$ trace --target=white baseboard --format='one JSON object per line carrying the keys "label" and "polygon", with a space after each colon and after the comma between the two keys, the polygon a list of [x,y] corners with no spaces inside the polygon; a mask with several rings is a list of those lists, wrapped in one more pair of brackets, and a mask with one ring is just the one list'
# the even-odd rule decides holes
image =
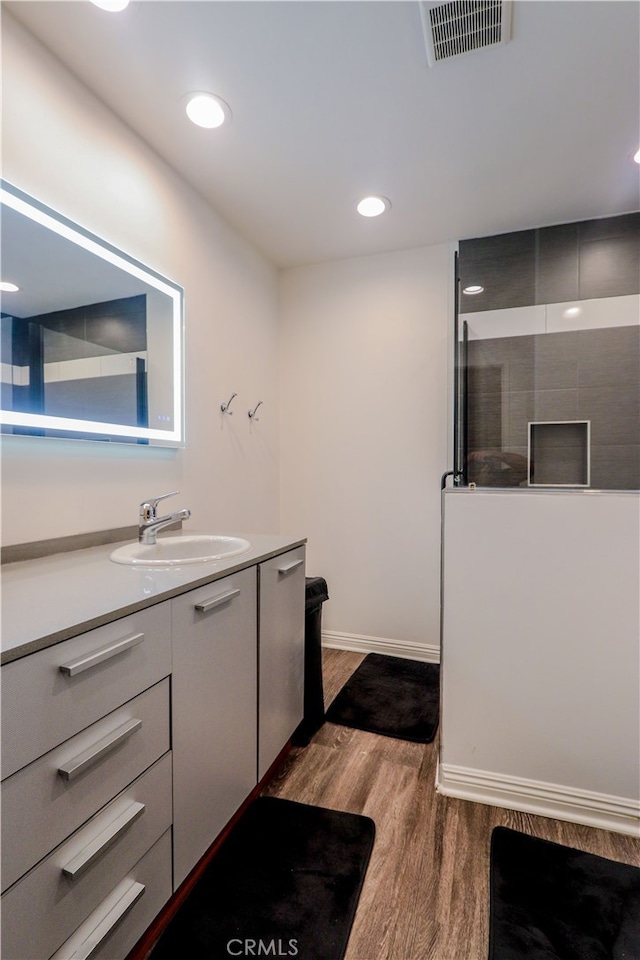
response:
{"label": "white baseboard", "polygon": [[333,631],[322,631],[322,643],[323,647],[345,650],[362,653],[375,653],[434,663],[440,663],[440,646],[421,644],[408,641],[400,641],[383,638],[341,633]]}
{"label": "white baseboard", "polygon": [[640,803],[632,799],[582,790],[567,786],[532,780],[452,765],[439,763],[436,778],[436,790],[444,795],[578,823],[599,828],[640,837]]}

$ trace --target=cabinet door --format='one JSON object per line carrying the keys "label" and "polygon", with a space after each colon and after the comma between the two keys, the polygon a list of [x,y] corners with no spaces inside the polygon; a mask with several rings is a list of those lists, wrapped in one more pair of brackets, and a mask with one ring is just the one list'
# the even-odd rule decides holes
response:
{"label": "cabinet door", "polygon": [[174,888],[178,886],[205,852],[256,784],[257,688],[256,638],[257,634],[257,574],[254,566],[172,600],[173,652],[172,705],[174,796]]}
{"label": "cabinet door", "polygon": [[260,605],[259,628],[259,666],[258,779],[262,778],[303,718],[305,583],[305,553],[304,546],[259,564],[259,587]]}

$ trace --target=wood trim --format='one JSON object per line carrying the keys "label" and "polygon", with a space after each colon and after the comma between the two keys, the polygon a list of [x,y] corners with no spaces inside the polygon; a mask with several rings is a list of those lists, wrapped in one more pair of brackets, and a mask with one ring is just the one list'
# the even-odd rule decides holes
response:
{"label": "wood trim", "polygon": [[566,785],[549,783],[448,764],[437,764],[436,791],[442,795],[560,819],[638,837],[640,833],[640,808],[637,800],[582,790]]}
{"label": "wood trim", "polygon": [[332,631],[322,631],[322,646],[326,648],[343,650],[361,653],[377,653],[385,655],[401,657],[425,662],[440,663],[440,650],[439,646],[428,644],[423,644],[407,641],[401,641],[383,638],[343,633]]}
{"label": "wood trim", "polygon": [[199,861],[165,905],[152,923],[129,953],[126,960],[146,960],[160,937],[211,863],[227,837],[252,803],[275,776],[279,768],[293,747],[290,739],[261,780],[254,788]]}

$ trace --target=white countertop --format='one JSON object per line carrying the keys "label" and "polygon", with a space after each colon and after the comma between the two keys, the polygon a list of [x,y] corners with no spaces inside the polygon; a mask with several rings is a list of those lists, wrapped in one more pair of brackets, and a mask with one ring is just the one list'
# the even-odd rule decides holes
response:
{"label": "white countertop", "polygon": [[242,534],[251,544],[251,549],[244,554],[214,562],[193,563],[170,567],[144,567],[122,565],[111,561],[108,556],[121,544],[115,543],[2,565],[1,575],[2,603],[1,663],[6,663],[146,607],[255,564],[305,543],[306,539],[297,539],[265,534]]}

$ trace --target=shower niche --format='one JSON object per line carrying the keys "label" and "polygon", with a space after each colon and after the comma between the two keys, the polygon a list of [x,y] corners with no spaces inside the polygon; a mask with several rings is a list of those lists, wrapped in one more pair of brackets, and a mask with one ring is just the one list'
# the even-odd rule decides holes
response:
{"label": "shower niche", "polygon": [[528,470],[527,482],[529,487],[590,487],[590,420],[575,421],[529,421],[528,426],[528,452],[527,456]]}

